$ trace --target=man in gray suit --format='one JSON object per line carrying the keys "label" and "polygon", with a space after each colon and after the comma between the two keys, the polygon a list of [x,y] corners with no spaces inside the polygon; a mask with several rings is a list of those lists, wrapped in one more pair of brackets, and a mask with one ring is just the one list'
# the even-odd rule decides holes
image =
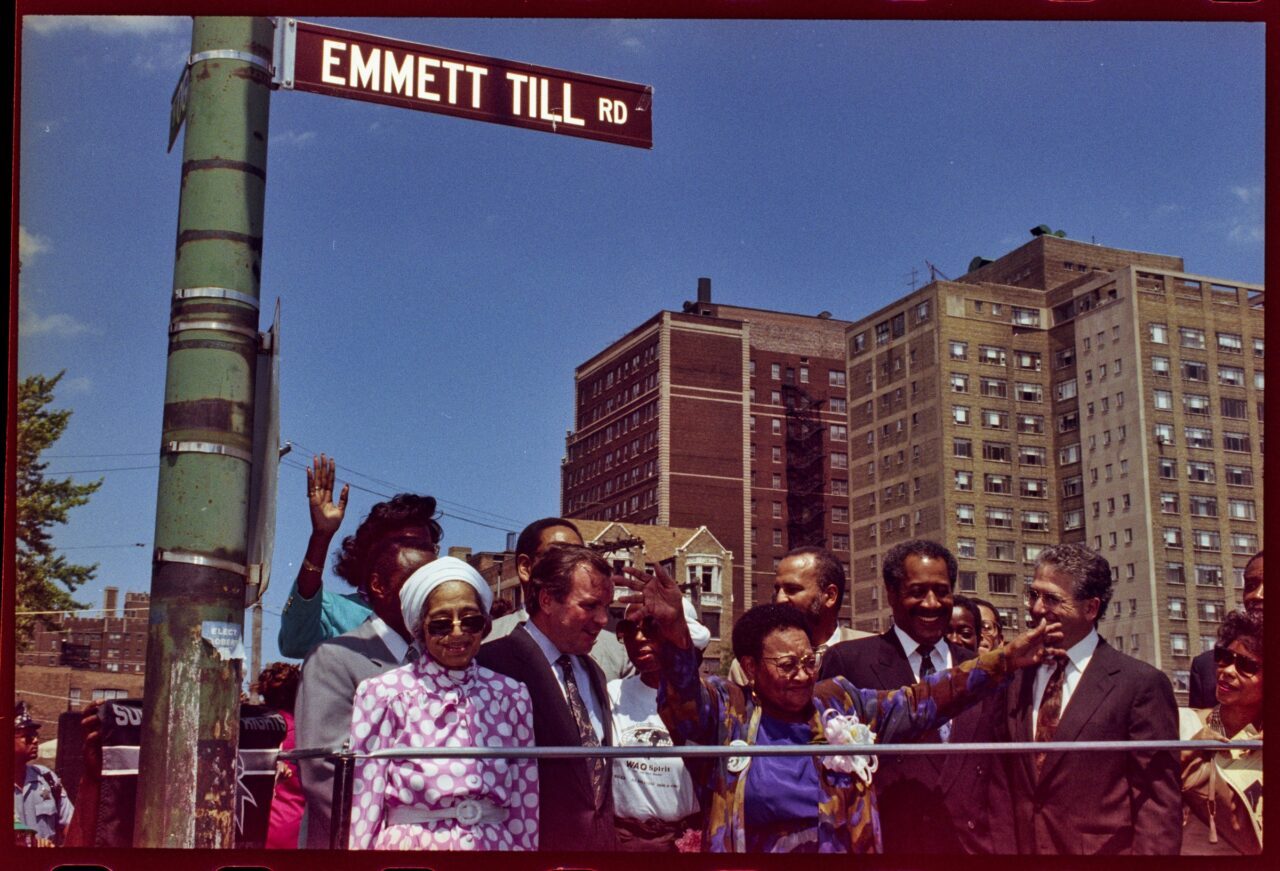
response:
{"label": "man in gray suit", "polygon": [[[297,746],[301,749],[340,748],[349,735],[354,697],[359,683],[403,664],[411,647],[411,633],[403,622],[398,590],[415,570],[435,558],[435,552],[391,539],[373,556],[367,591],[373,614],[357,628],[318,644],[305,660],[295,708]],[[306,802],[305,845],[309,848],[329,848],[334,764],[322,758],[300,762],[302,785]]]}
{"label": "man in gray suit", "polygon": [[[582,545],[584,541],[578,529],[571,521],[557,517],[547,517],[532,522],[521,532],[517,540],[515,561],[518,578],[526,601],[529,597],[529,583],[532,566],[546,551],[549,546],[556,543]],[[612,632],[617,617],[611,613],[606,631],[602,632],[591,651],[591,656],[602,669],[607,680],[621,679],[636,673],[623,645]],[[496,619],[486,640],[491,642],[506,636],[529,619],[529,613],[524,607],[514,612]]]}
{"label": "man in gray suit", "polygon": [[[484,644],[476,659],[481,665],[526,684],[533,702],[535,743],[539,747],[562,746],[593,747],[613,745],[612,721],[604,674],[589,654],[608,621],[607,611],[614,589],[611,566],[591,549],[577,545],[555,544],[533,564],[528,587],[529,620],[504,637]],[[578,850],[599,851],[616,849],[612,792],[612,767],[605,758],[541,759],[538,765],[540,791],[539,816],[540,849],[546,851]]]}

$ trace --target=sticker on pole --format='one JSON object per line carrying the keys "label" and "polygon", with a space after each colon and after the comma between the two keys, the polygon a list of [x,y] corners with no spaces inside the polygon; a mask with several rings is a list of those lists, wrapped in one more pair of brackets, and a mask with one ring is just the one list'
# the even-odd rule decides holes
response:
{"label": "sticker on pole", "polygon": [[186,116],[189,99],[191,82],[191,66],[189,61],[185,66],[171,98],[171,108],[169,130],[169,139],[167,152],[171,152]]}
{"label": "sticker on pole", "polygon": [[213,646],[223,660],[245,660],[245,652],[242,635],[242,627],[237,623],[221,621],[204,621],[201,626],[201,637]]}

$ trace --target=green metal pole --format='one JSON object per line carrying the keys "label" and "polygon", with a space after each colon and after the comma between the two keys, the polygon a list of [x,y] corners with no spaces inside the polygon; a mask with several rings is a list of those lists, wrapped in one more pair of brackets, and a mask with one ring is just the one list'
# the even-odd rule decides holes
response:
{"label": "green metal pole", "polygon": [[255,372],[266,165],[273,26],[266,18],[196,17],[193,26],[191,80],[187,109],[162,432],[135,835],[134,844],[141,847],[226,848],[234,847],[240,686],[244,664],[243,635]]}

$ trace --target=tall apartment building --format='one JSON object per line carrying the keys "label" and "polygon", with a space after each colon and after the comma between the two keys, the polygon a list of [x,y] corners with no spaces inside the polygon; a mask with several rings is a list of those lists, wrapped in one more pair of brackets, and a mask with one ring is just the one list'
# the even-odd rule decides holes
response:
{"label": "tall apartment building", "polygon": [[829,544],[845,557],[849,544],[844,335],[848,323],[823,314],[811,316],[712,303],[709,279],[699,279],[698,300],[686,303],[682,312],[661,311],[579,366],[575,372],[575,422],[567,436],[562,471],[562,511],[565,517],[694,528],[705,525],[732,556],[732,615],[769,598],[775,562],[791,547],[809,543]]}
{"label": "tall apartment building", "polygon": [[1023,585],[1040,550],[1050,542],[1081,541],[1099,550],[1113,566],[1116,593],[1100,629],[1107,642],[1166,671],[1182,694],[1191,657],[1211,644],[1224,611],[1239,606],[1244,561],[1261,546],[1264,317],[1262,287],[1185,273],[1180,258],[1110,248],[1043,235],[995,261],[980,261],[958,281],[935,281],[847,328],[850,480],[853,527],[853,605],[859,629],[884,630],[890,622],[878,566],[892,544],[916,536],[947,542],[960,560],[959,589],[992,600],[1009,629],[1024,627]]}

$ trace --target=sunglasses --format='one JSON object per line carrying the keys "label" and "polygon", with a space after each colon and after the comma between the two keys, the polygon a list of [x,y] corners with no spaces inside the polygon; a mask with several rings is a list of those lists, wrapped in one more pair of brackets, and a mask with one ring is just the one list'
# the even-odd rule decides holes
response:
{"label": "sunglasses", "polygon": [[1216,665],[1220,668],[1225,668],[1233,664],[1240,675],[1247,677],[1251,677],[1259,673],[1262,669],[1262,663],[1255,659],[1233,651],[1221,646],[1214,646],[1214,658]]}
{"label": "sunglasses", "polygon": [[428,635],[436,637],[452,635],[455,625],[460,627],[464,634],[478,634],[484,630],[486,623],[486,618],[480,614],[472,614],[457,618],[445,617],[438,617],[429,619],[426,624],[426,630]]}
{"label": "sunglasses", "polygon": [[642,630],[646,637],[657,638],[660,633],[655,620],[651,617],[646,617],[639,621],[624,618],[618,621],[615,627],[616,634],[621,637],[633,637]]}
{"label": "sunglasses", "polygon": [[786,678],[791,678],[802,668],[810,675],[816,674],[817,668],[817,658],[811,654],[801,658],[791,655],[776,657],[761,657],[762,661],[772,662],[780,675]]}

